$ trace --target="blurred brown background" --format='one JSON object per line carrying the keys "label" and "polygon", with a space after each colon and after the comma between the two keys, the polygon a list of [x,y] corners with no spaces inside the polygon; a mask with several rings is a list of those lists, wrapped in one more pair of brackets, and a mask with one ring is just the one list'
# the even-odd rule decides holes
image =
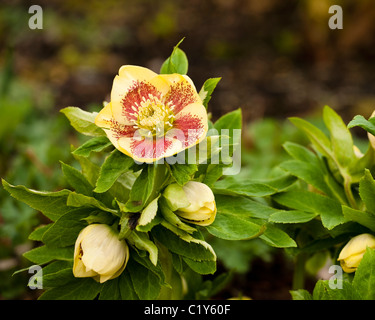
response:
{"label": "blurred brown background", "polygon": [[[284,117],[302,114],[328,104],[345,115],[349,120],[354,114],[363,113],[366,117],[375,106],[375,3],[371,0],[288,0],[284,1],[272,0],[200,0],[178,1],[174,0],[154,1],[150,0],[104,1],[66,1],[48,0],[31,2],[43,8],[43,30],[29,30],[28,25],[30,1],[2,1],[0,20],[0,65],[3,65],[7,50],[13,50],[14,69],[18,77],[33,83],[36,102],[49,92],[57,109],[71,105],[84,108],[91,104],[101,103],[110,91],[113,78],[122,64],[144,65],[158,72],[162,62],[170,53],[173,47],[181,38],[186,37],[181,47],[187,54],[190,63],[189,74],[199,88],[207,78],[221,76],[221,81],[211,101],[210,110],[216,115],[241,107],[247,120],[268,116]],[[328,8],[335,3],[343,7],[344,30],[331,30],[328,26],[329,15]]]}

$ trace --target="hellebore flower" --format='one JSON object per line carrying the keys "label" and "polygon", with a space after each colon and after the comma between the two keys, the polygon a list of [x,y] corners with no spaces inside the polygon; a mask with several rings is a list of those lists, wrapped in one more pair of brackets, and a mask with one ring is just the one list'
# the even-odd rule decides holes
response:
{"label": "hellebore flower", "polygon": [[100,111],[95,120],[96,125],[103,129],[114,146],[123,153],[131,157],[136,161],[150,163],[175,154],[198,143],[205,138],[208,128],[207,113],[192,81],[188,76],[179,74],[159,75],[144,67],[125,65],[120,68],[119,75],[115,77],[111,93],[111,101]]}
{"label": "hellebore flower", "polygon": [[350,273],[356,271],[357,268],[362,259],[367,247],[375,249],[375,238],[373,235],[365,233],[357,236],[351,239],[345,246],[340,253],[338,260],[341,266],[345,272]]}
{"label": "hellebore flower", "polygon": [[73,273],[75,277],[92,277],[101,283],[119,276],[125,268],[129,257],[129,249],[124,239],[119,241],[117,233],[109,226],[104,224],[91,224],[83,229],[79,234],[75,244],[74,256]]}
{"label": "hellebore flower", "polygon": [[203,226],[207,226],[213,223],[215,219],[217,210],[214,195],[211,189],[206,185],[202,183],[194,181],[189,181],[182,187],[175,183],[168,186],[164,191],[163,195],[172,211],[184,220],[191,223]]}

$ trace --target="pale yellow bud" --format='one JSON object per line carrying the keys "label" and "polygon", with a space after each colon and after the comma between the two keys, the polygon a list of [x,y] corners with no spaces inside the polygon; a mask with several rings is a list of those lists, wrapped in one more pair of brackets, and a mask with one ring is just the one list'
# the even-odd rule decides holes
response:
{"label": "pale yellow bud", "polygon": [[119,276],[125,268],[129,257],[129,249],[125,241],[126,240],[118,240],[118,235],[110,226],[103,224],[91,224],[83,229],[79,234],[75,244],[74,256],[73,273],[75,277],[92,277],[101,283]]}
{"label": "pale yellow bud", "polygon": [[348,273],[355,272],[358,266],[362,259],[367,247],[375,248],[375,238],[373,235],[365,233],[357,236],[351,239],[344,247],[340,253],[338,260],[340,264],[344,271]]}
{"label": "pale yellow bud", "polygon": [[[373,149],[375,149],[375,136],[368,132],[367,135],[370,143]],[[371,114],[370,119],[373,117],[375,117],[375,111]]]}
{"label": "pale yellow bud", "polygon": [[164,196],[167,200],[169,206],[179,217],[188,222],[203,226],[210,225],[215,219],[217,210],[214,195],[211,189],[206,185],[200,182],[193,181],[189,181],[182,187],[176,184],[173,184],[167,187],[164,193]]}

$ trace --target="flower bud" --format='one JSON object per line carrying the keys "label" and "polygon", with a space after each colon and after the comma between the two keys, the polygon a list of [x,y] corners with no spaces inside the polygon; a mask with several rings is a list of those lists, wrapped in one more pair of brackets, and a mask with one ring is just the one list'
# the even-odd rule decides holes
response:
{"label": "flower bud", "polygon": [[375,238],[373,235],[365,233],[357,236],[351,239],[345,246],[340,253],[338,260],[341,266],[345,272],[350,273],[356,271],[357,268],[362,259],[367,247],[375,248]]}
{"label": "flower bud", "polygon": [[211,189],[206,185],[202,183],[194,181],[189,181],[182,187],[177,184],[170,184],[165,190],[163,194],[166,199],[169,206],[179,217],[188,222],[203,226],[209,225],[214,221],[217,210],[214,195]]}
{"label": "flower bud", "polygon": [[[372,134],[368,132],[367,134],[370,144],[371,145],[374,150],[375,148],[375,136]],[[374,116],[375,118],[375,110],[371,115],[369,119],[373,118]]]}
{"label": "flower bud", "polygon": [[79,234],[75,244],[74,256],[73,273],[75,277],[92,277],[101,283],[119,276],[125,268],[129,257],[129,249],[124,239],[119,241],[117,233],[109,226],[104,224],[91,224],[83,229]]}

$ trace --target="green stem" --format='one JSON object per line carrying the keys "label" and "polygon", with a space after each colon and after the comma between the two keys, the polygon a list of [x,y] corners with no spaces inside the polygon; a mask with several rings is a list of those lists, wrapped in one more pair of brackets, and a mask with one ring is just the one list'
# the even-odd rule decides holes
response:
{"label": "green stem", "polygon": [[292,286],[293,290],[303,289],[304,288],[305,276],[305,266],[308,255],[304,253],[301,253],[297,255],[296,259],[294,272],[293,277],[293,281]]}
{"label": "green stem", "polygon": [[344,189],[347,197],[350,204],[353,209],[358,209],[357,206],[356,200],[354,198],[351,188],[351,179],[347,176],[345,176],[344,179]]}
{"label": "green stem", "polygon": [[151,193],[145,206],[145,207],[153,200],[157,197],[165,183],[165,182],[168,178],[169,171],[167,169],[166,164],[156,163],[154,164],[153,164],[155,172],[154,173],[153,189]]}

